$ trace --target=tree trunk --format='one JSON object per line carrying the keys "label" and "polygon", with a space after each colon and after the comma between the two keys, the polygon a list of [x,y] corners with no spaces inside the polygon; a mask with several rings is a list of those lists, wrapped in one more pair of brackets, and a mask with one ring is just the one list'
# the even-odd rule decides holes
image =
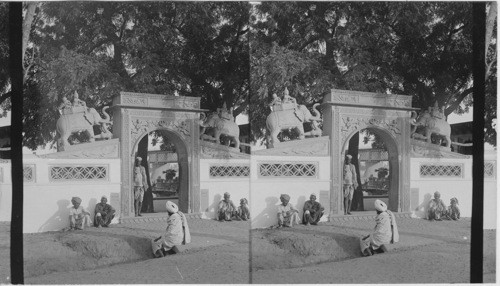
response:
{"label": "tree trunk", "polygon": [[24,5],[26,5],[26,13],[23,21],[22,30],[22,57],[23,79],[23,84],[26,80],[26,75],[27,73],[24,61],[25,61],[25,56],[30,36],[32,26],[37,6],[38,6],[38,2],[28,2]]}
{"label": "tree trunk", "polygon": [[31,29],[31,28],[35,14],[36,9],[38,5],[38,2],[28,2],[24,5],[26,5],[26,12],[22,28],[23,35],[22,36],[22,59],[24,65],[24,58],[29,40]]}
{"label": "tree trunk", "polygon": [[497,15],[497,3],[495,2],[490,2],[489,5],[489,10],[487,15],[486,24],[485,46],[485,55],[486,57],[488,53],[488,49],[490,45],[494,26]]}
{"label": "tree trunk", "polygon": [[356,172],[358,187],[354,192],[351,208],[354,211],[358,210],[362,211],[364,210],[363,197],[360,174],[359,163],[358,159],[359,149],[359,131],[349,141],[348,153],[352,156],[351,162],[356,168]]}

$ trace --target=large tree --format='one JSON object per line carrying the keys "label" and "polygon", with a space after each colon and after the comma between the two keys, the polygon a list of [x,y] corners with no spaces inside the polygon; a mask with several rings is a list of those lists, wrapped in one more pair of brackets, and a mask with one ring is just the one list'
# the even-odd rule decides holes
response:
{"label": "large tree", "polygon": [[[265,130],[265,118],[270,111],[264,107],[274,93],[281,93],[286,86],[299,103],[308,105],[321,99],[331,88],[412,95],[414,107],[426,108],[437,102],[446,108],[446,116],[452,112],[463,113],[471,105],[472,79],[472,4],[465,2],[381,2],[374,3],[362,2],[290,2],[286,3],[264,2],[253,7],[251,22],[251,96],[252,134],[254,138],[263,137]],[[495,145],[495,131],[491,126],[491,118],[496,116],[496,25],[496,7],[494,2],[489,11],[491,32],[488,40],[489,46],[487,81],[487,99],[492,103],[486,111],[487,131],[487,141]]]}
{"label": "large tree", "polygon": [[9,109],[10,111],[10,105],[11,103],[9,99],[11,95],[10,89],[9,58],[9,28],[9,3],[3,1],[0,5],[0,118],[6,116]]}
{"label": "large tree", "polygon": [[235,107],[234,116],[246,111],[248,104],[249,69],[247,32],[248,28],[249,4],[244,2],[196,3],[180,2],[45,2],[34,6],[25,5],[25,19],[26,29],[29,33],[25,38],[25,103],[24,118],[25,146],[33,148],[52,141],[55,137],[55,122],[58,116],[56,107],[62,98],[77,90],[87,105],[98,109],[111,103],[111,99],[122,91],[164,94],[201,97],[201,107],[214,110],[225,103],[229,107]]}

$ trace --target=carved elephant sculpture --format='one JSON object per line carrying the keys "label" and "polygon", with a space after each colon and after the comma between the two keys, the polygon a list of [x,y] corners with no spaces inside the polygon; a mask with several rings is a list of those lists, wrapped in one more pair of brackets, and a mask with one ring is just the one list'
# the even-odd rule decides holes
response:
{"label": "carved elephant sculpture", "polygon": [[294,129],[298,131],[299,135],[299,139],[304,139],[305,137],[303,124],[307,122],[317,121],[321,121],[320,114],[317,107],[320,103],[316,103],[313,107],[314,116],[310,113],[306,106],[302,105],[298,106],[297,110],[291,109],[282,110],[278,110],[271,112],[268,116],[266,120],[266,125],[270,133],[271,144],[274,146],[280,142],[278,139],[278,134],[283,130],[290,129]]}
{"label": "carved elephant sculpture", "polygon": [[[431,143],[431,135],[434,134],[444,137],[446,141],[446,147],[450,148],[451,144],[451,129],[450,125],[446,120],[438,118],[433,117],[431,113],[427,111],[423,111],[418,117],[414,111],[412,117],[411,124],[415,126],[412,130],[412,137],[426,139],[427,143]],[[418,125],[423,127],[423,134],[416,133]]]}
{"label": "carved elephant sculpture", "polygon": [[239,136],[240,131],[238,125],[234,121],[221,118],[217,113],[211,113],[205,119],[203,115],[200,124],[201,128],[200,133],[202,139],[206,139],[214,141],[218,144],[220,144],[220,136],[224,135],[230,139],[235,145],[234,148],[239,148],[240,143]]}
{"label": "carved elephant sculpture", "polygon": [[95,142],[95,137],[93,127],[95,125],[111,124],[110,117],[106,111],[109,107],[107,106],[103,108],[104,118],[102,118],[97,111],[93,108],[87,108],[83,107],[68,113],[61,115],[56,124],[56,128],[58,133],[60,137],[60,145],[63,151],[69,144],[68,139],[70,135],[76,132],[85,132],[88,134],[90,142]]}

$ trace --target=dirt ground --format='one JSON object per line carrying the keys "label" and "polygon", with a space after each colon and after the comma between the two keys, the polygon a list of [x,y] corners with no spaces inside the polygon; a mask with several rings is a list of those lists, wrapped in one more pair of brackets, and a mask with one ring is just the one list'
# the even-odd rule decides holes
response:
{"label": "dirt ground", "polygon": [[[389,246],[390,253],[366,257],[360,256],[358,238],[373,229],[374,222],[370,220],[324,223],[317,226],[297,226],[293,228],[254,230],[249,235],[249,223],[237,221],[222,223],[211,220],[189,219],[193,243],[181,247],[182,254],[158,259],[153,259],[150,250],[150,239],[160,234],[165,227],[165,222],[114,225],[110,228],[93,228],[77,232],[53,232],[24,235],[25,284],[176,284],[277,283],[331,283],[335,284],[352,283],[469,283],[470,220],[433,222],[425,220],[398,218],[400,242]],[[486,230],[484,234],[484,281],[492,283],[496,278],[496,231]],[[0,284],[9,283],[9,258],[10,225],[0,223]]]}
{"label": "dirt ground", "polygon": [[0,222],[0,284],[5,284],[10,283],[10,223],[6,222]]}
{"label": "dirt ground", "polygon": [[[337,284],[352,283],[362,284],[369,283],[469,283],[470,235],[470,220],[432,222],[420,219],[400,218],[398,224],[400,235],[400,242],[389,246],[389,253],[376,255],[369,257],[362,257],[359,249],[359,237],[369,233],[374,226],[374,221],[363,220],[344,222],[326,223],[315,226],[297,226],[293,228],[257,230],[252,231],[252,283],[333,283]],[[484,234],[484,282],[495,282],[496,254],[496,232],[486,230]]]}
{"label": "dirt ground", "polygon": [[154,259],[151,252],[150,239],[158,236],[167,227],[165,222],[113,225],[109,228],[91,228],[87,230],[75,232],[53,232],[25,235],[24,243],[25,253],[25,283],[30,284],[127,284],[131,283],[150,284],[154,283],[169,284],[174,283],[178,284],[185,283],[193,284],[208,283],[249,283],[249,222],[236,221],[223,223],[212,220],[191,219],[189,223],[192,239],[190,244],[178,248],[183,252],[177,255]]}

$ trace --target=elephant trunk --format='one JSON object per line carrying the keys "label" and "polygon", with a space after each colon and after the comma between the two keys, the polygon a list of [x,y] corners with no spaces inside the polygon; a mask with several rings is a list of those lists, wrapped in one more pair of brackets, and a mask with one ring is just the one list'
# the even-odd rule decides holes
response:
{"label": "elephant trunk", "polygon": [[313,111],[312,109],[314,116],[313,115],[310,119],[310,121],[321,121],[321,115],[318,109],[317,108],[320,104],[321,103],[317,103],[313,105]]}
{"label": "elephant trunk", "polygon": [[109,106],[104,106],[106,107],[103,107],[102,111],[104,115],[104,120],[102,120],[102,122],[107,123],[111,123],[110,116],[106,111],[108,108],[109,110]]}
{"label": "elephant trunk", "polygon": [[199,122],[200,127],[206,127],[204,126],[204,122],[206,118],[206,117],[205,113],[200,113],[200,117]]}
{"label": "elephant trunk", "polygon": [[417,114],[415,111],[411,111],[411,115],[412,113],[410,120],[410,124],[416,126],[418,125],[417,118],[418,115]]}

